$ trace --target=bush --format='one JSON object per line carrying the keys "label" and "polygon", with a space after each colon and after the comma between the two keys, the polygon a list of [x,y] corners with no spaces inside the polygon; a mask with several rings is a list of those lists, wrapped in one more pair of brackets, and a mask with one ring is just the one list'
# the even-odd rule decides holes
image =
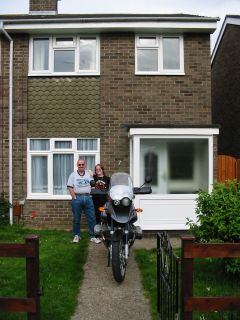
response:
{"label": "bush", "polygon": [[[188,224],[190,227],[190,231],[197,237],[197,241],[204,242],[240,242],[240,183],[236,180],[229,180],[225,183],[215,183],[212,191],[210,194],[201,190],[198,195],[196,212],[197,218],[197,224],[188,219]],[[240,272],[240,258],[227,260],[226,268],[228,272],[235,273]]]}
{"label": "bush", "polygon": [[0,224],[6,224],[8,222],[9,218],[9,209],[12,207],[9,201],[5,199],[4,194],[5,193],[1,193],[0,196]]}

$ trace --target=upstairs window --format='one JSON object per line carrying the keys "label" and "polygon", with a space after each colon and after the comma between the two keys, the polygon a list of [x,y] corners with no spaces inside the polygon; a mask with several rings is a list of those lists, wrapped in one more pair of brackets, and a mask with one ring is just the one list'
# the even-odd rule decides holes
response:
{"label": "upstairs window", "polygon": [[136,74],[146,74],[157,75],[162,74],[167,75],[178,74],[184,74],[183,42],[183,36],[174,36],[152,35],[150,36],[137,36],[136,39],[135,58],[136,56],[135,66],[135,70]]}
{"label": "upstairs window", "polygon": [[30,45],[29,70],[29,75],[75,75],[73,74],[82,75],[86,75],[90,74],[97,75],[99,74],[99,53],[100,49],[99,42],[99,38],[95,36],[52,36],[48,37],[35,37],[31,38]]}
{"label": "upstairs window", "polygon": [[32,67],[33,71],[48,71],[49,69],[49,39],[47,38],[41,38],[39,39],[34,39],[32,43],[33,55],[33,63]]}

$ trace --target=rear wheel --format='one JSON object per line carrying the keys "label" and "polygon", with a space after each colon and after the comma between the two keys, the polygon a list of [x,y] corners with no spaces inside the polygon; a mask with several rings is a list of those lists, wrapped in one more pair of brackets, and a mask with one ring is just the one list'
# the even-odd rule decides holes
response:
{"label": "rear wheel", "polygon": [[124,280],[126,269],[126,261],[124,253],[124,245],[122,239],[115,241],[113,241],[112,248],[112,267],[113,275],[115,279],[117,282],[121,282]]}

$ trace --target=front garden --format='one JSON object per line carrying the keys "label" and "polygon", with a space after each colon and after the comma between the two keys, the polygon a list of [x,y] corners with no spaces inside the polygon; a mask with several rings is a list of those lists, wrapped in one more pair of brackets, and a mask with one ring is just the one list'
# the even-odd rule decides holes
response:
{"label": "front garden", "polygon": [[[0,243],[24,243],[24,236],[31,234],[36,234],[40,236],[39,242],[40,250],[40,281],[43,288],[43,294],[40,299],[41,303],[41,319],[48,320],[58,319],[59,320],[68,320],[74,312],[77,302],[77,298],[83,278],[83,267],[86,261],[89,241],[87,234],[83,234],[83,240],[77,245],[71,244],[72,237],[71,233],[65,231],[49,230],[33,230],[25,229],[17,225],[12,226],[4,225],[0,225]],[[26,297],[26,283],[25,258],[6,258],[0,257],[0,296],[19,297]],[[0,312],[0,319],[9,320],[23,320],[27,319],[26,313],[6,313]]]}
{"label": "front garden", "polygon": [[[85,233],[78,246],[71,243],[71,234],[65,231],[35,230],[28,230],[17,225],[12,226],[0,224],[0,243],[24,243],[23,237],[29,234],[36,234],[40,236],[40,279],[44,294],[41,298],[41,319],[48,320],[56,319],[61,320],[69,320],[74,312],[77,302],[77,297],[83,278],[83,268],[86,261],[88,249],[88,237]],[[221,243],[225,242],[240,243],[240,184],[236,181],[230,181],[225,184],[216,184],[211,194],[204,192],[199,192],[196,214],[198,219],[197,223],[188,220],[190,230],[196,237],[197,241],[205,243],[212,242]],[[194,296],[240,296],[240,259],[194,259]],[[25,269],[25,260],[21,258],[0,258],[0,296],[22,297],[26,296]],[[157,256],[156,249],[152,250],[136,250],[136,257],[142,276],[145,294],[150,302],[152,319],[157,320],[159,317],[157,311],[157,277],[156,262]],[[193,320],[240,320],[240,312],[220,312],[216,311],[209,313],[193,313]],[[9,320],[18,320],[27,319],[26,314],[0,313],[0,319]],[[180,257],[180,248],[175,251]]]}
{"label": "front garden", "polygon": [[[198,195],[196,212],[197,218],[197,222],[189,221],[190,231],[196,238],[199,243],[240,243],[240,183],[236,180],[224,183],[215,183],[213,190],[210,194],[206,192],[200,191]],[[193,295],[202,297],[216,296],[240,296],[240,257],[236,258],[218,259],[214,258],[200,259],[195,259],[194,264]],[[142,275],[144,289],[146,295],[150,301],[152,316],[154,320],[158,319],[157,308],[157,283],[156,281],[157,275],[156,264],[157,254],[156,249],[149,251],[143,250],[137,251],[136,256]],[[240,311],[221,311],[207,312],[193,312],[193,320],[240,320]],[[180,256],[180,247],[177,251],[177,255]]]}

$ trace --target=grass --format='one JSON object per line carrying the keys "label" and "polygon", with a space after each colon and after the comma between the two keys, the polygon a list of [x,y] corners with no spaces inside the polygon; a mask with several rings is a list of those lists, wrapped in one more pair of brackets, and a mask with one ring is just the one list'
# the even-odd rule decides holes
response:
{"label": "grass", "polygon": [[[226,274],[223,270],[222,260],[218,259],[196,259],[194,265],[194,295],[197,296],[240,296],[239,276],[234,277]],[[136,259],[140,269],[142,277],[142,279],[145,295],[149,300],[150,304],[150,308],[153,320],[159,319],[157,311],[157,291],[156,249],[148,250],[142,249],[140,250],[136,250]],[[219,312],[215,311],[210,313],[196,312],[193,313],[193,320],[240,320],[240,312]],[[180,256],[180,250],[178,249],[176,253]]]}
{"label": "grass", "polygon": [[[23,237],[28,234],[36,234],[40,236],[39,246],[40,258],[40,284],[43,288],[43,294],[41,297],[41,319],[48,320],[56,319],[61,320],[68,320],[74,312],[77,302],[77,298],[84,274],[83,269],[87,256],[88,250],[88,238],[87,234],[83,234],[83,238],[78,245],[70,243],[72,236],[69,232],[53,230],[29,230],[16,226],[0,226],[0,243],[24,243]],[[22,297],[26,296],[26,285],[25,258],[6,258],[0,257],[0,296]],[[27,319],[26,313],[8,313],[0,312],[0,319],[9,320],[18,320]]]}
{"label": "grass", "polygon": [[136,254],[135,257],[141,272],[143,286],[145,295],[149,301],[150,305],[150,309],[152,317],[153,320],[157,320],[158,318],[157,305],[157,283],[156,278],[157,280],[156,269],[156,249],[147,250],[143,249],[138,249],[140,250],[136,250]]}

